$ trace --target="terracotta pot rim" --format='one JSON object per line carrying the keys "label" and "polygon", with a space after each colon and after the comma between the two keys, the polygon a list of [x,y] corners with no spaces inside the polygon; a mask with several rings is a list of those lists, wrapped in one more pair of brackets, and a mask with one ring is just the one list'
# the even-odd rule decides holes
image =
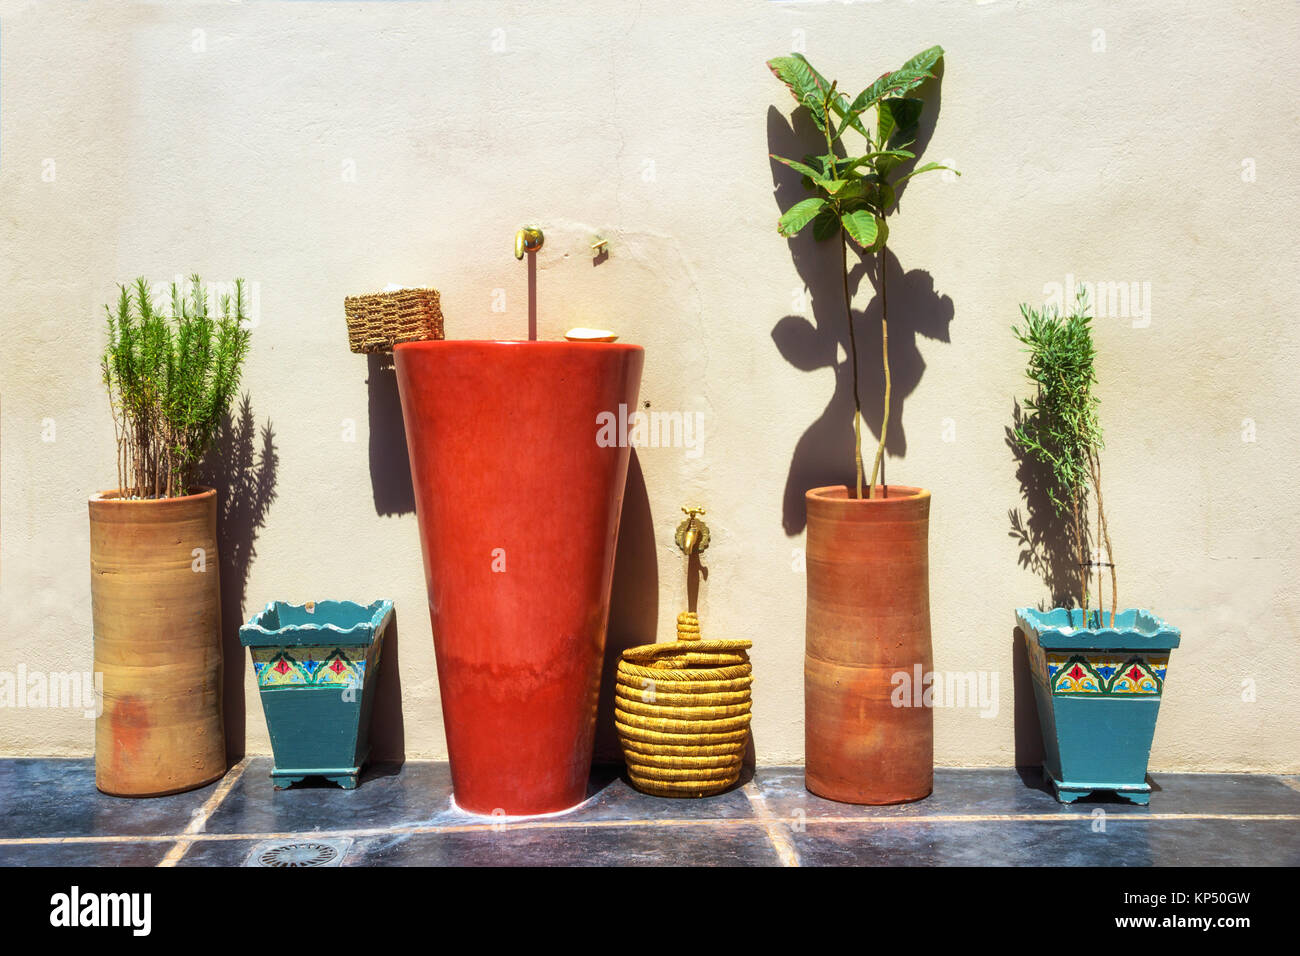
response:
{"label": "terracotta pot rim", "polygon": [[[914,502],[932,497],[928,489],[918,487],[892,484],[885,486],[876,485],[876,489],[885,488],[888,493],[888,497],[859,498],[851,497],[849,486],[841,484],[809,489],[806,493],[806,500],[816,500],[820,502],[841,502],[852,507],[869,506],[880,506],[888,504],[904,502]],[[842,496],[835,492],[844,492]]]}
{"label": "terracotta pot rim", "polygon": [[394,346],[394,353],[421,351],[438,351],[456,347],[473,346],[514,347],[532,351],[566,351],[599,349],[632,352],[643,352],[645,347],[636,344],[619,342],[579,342],[552,340],[475,339],[426,340],[398,343]]}
{"label": "terracotta pot rim", "polygon": [[184,503],[215,496],[217,493],[215,488],[207,486],[196,486],[198,490],[186,495],[163,498],[133,499],[126,499],[119,497],[122,489],[109,489],[92,494],[88,500],[93,504],[119,506],[164,505],[171,503]]}

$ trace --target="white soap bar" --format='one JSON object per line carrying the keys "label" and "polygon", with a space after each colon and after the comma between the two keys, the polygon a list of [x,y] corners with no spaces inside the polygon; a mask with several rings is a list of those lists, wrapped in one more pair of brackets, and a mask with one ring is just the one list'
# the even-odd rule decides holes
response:
{"label": "white soap bar", "polygon": [[613,331],[579,327],[571,329],[564,334],[567,341],[603,342],[613,342],[619,337]]}

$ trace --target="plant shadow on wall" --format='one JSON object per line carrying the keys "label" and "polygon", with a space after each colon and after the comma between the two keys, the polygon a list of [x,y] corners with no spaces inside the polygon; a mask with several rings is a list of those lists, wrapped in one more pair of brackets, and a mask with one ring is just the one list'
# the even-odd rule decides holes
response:
{"label": "plant shadow on wall", "polygon": [[249,397],[245,393],[235,413],[224,416],[212,446],[200,465],[201,482],[218,490],[217,534],[219,553],[223,662],[223,704],[228,757],[232,762],[244,756],[246,721],[244,689],[245,654],[239,639],[239,628],[245,619],[248,576],[256,551],[257,534],[265,525],[271,503],[275,500],[278,462],[274,432],[269,419],[259,432]]}
{"label": "plant shadow on wall", "polygon": [[[836,243],[819,241],[807,230],[789,240],[792,256],[808,297],[812,320],[801,314],[789,314],[778,321],[770,334],[780,353],[793,367],[810,372],[829,367],[835,374],[834,391],[825,409],[799,439],[792,457],[783,497],[783,524],[787,535],[799,535],[806,527],[805,493],[809,488],[831,484],[855,485],[854,382],[850,336],[846,319],[843,267]],[[954,310],[952,299],[936,292],[933,277],[923,269],[907,270],[887,246],[883,256],[848,243],[857,257],[849,257],[848,294],[852,302],[866,279],[875,293],[865,309],[852,309],[858,356],[863,421],[878,440],[883,422],[885,385],[882,350],[879,260],[883,258],[890,305],[889,350],[892,390],[885,450],[890,457],[905,458],[908,444],[902,421],[905,400],[919,383],[926,367],[916,341],[919,336],[947,343]],[[768,111],[769,153],[789,157],[825,148],[824,133],[818,128],[808,107],[797,107],[790,122],[774,105]],[[939,114],[942,68],[920,88],[926,104],[909,150],[919,158],[932,137]],[[799,172],[773,158],[771,162],[777,208],[785,211],[810,195]],[[915,169],[916,158],[905,160],[896,169],[899,180]],[[896,186],[899,205],[911,181]],[[886,484],[888,476],[882,459],[880,482]]]}
{"label": "plant shadow on wall", "polygon": [[[1005,429],[1006,443],[1012,452],[1025,509],[1008,509],[1009,535],[1019,545],[1018,564],[1043,579],[1050,596],[1038,602],[1039,609],[1070,605],[1078,572],[1070,563],[1078,561],[1071,548],[1069,520],[1054,509],[1049,496],[1050,475],[1026,453],[1014,438],[1015,430],[1023,424],[1024,414],[1020,401],[1013,404],[1013,424]],[[1047,792],[1051,790],[1042,780],[1041,767],[1044,751],[1031,674],[1024,638],[1017,626],[1011,629],[1013,679],[1013,733],[1016,768],[1027,768],[1023,776],[1027,785]]]}
{"label": "plant shadow on wall", "polygon": [[1013,424],[1005,428],[1005,444],[1011,449],[1025,507],[1008,509],[1009,535],[1019,546],[1018,564],[1043,580],[1049,595],[1038,602],[1038,609],[1044,610],[1054,607],[1069,607],[1077,594],[1079,575],[1077,554],[1072,543],[1073,529],[1069,517],[1054,506],[1049,495],[1051,475],[1042,465],[1032,459],[1015,438],[1015,430],[1024,425],[1024,411],[1018,400],[1013,404]]}
{"label": "plant shadow on wall", "polygon": [[390,352],[367,354],[368,371],[367,384],[368,391],[369,461],[374,506],[377,514],[383,516],[411,514],[415,512],[414,492],[410,474],[409,457],[393,356]]}

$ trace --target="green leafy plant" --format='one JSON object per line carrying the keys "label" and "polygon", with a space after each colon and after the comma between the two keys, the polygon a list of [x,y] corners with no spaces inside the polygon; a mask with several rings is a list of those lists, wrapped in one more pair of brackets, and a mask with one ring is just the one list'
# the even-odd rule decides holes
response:
{"label": "green leafy plant", "polygon": [[170,313],[164,313],[155,306],[146,279],[138,278],[132,287],[121,285],[116,310],[106,305],[108,342],[101,361],[104,382],[109,394],[117,443],[118,489],[123,498],[165,498],[188,494],[194,482],[196,470],[235,394],[250,337],[246,322],[243,280],[236,280],[234,296],[222,295],[219,316],[211,313],[207,294],[198,275],[192,275],[188,294],[174,282],[170,290]]}
{"label": "green leafy plant", "polygon": [[[825,139],[825,153],[808,155],[800,161],[772,154],[772,158],[802,174],[804,186],[815,194],[786,210],[777,223],[783,236],[792,237],[811,224],[816,240],[840,238],[844,297],[849,330],[855,409],[854,425],[857,498],[863,496],[862,419],[858,382],[857,349],[849,288],[848,239],[878,257],[881,304],[881,322],[885,391],[881,432],[867,488],[867,496],[872,497],[884,452],[890,413],[891,382],[888,353],[888,323],[885,253],[888,235],[887,218],[896,207],[898,188],[913,175],[950,168],[934,162],[902,171],[917,155],[908,149],[914,143],[924,103],[922,99],[905,95],[935,76],[931,71],[943,56],[942,48],[935,45],[907,61],[900,69],[885,74],[852,99],[838,89],[838,81],[828,82],[800,53],[767,61],[770,69],[788,87],[798,104],[806,108]],[[843,138],[850,130],[864,141],[861,150],[850,151]],[[865,119],[874,110],[874,120]]]}
{"label": "green leafy plant", "polygon": [[[1022,326],[1012,326],[1012,331],[1029,355],[1027,376],[1036,387],[1035,395],[1023,401],[1024,414],[1012,432],[1014,443],[1045,470],[1047,495],[1056,511],[1070,521],[1078,560],[1081,608],[1089,609],[1088,514],[1091,488],[1097,519],[1097,540],[1105,543],[1112,585],[1111,626],[1117,606],[1117,578],[1102,498],[1100,454],[1105,444],[1097,413],[1095,349],[1086,291],[1080,290],[1074,308],[1066,316],[1053,306],[1038,310],[1021,304]],[[1103,612],[1101,596],[1101,562],[1097,562],[1098,624]]]}

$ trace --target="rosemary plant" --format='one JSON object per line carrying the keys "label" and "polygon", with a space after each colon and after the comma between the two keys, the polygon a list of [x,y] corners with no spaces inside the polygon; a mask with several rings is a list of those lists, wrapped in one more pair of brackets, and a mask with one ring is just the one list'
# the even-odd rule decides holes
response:
{"label": "rosemary plant", "polygon": [[[1097,541],[1104,543],[1112,582],[1111,626],[1117,607],[1117,577],[1103,504],[1100,479],[1100,453],[1105,444],[1097,414],[1095,350],[1086,291],[1081,289],[1073,310],[1063,317],[1055,306],[1038,311],[1022,304],[1023,327],[1012,326],[1012,331],[1029,353],[1027,376],[1036,387],[1036,395],[1023,401],[1025,416],[1012,432],[1014,442],[1031,458],[1047,470],[1047,495],[1056,511],[1071,522],[1079,569],[1080,603],[1087,616],[1089,601],[1088,518],[1090,487],[1095,501]],[[1098,625],[1102,620],[1101,575],[1102,561],[1097,566]]]}
{"label": "rosemary plant", "polygon": [[[849,330],[855,410],[854,425],[857,498],[863,497],[862,418],[858,384],[857,349],[849,289],[848,239],[877,257],[881,302],[882,353],[885,387],[881,432],[867,488],[867,496],[872,498],[885,447],[890,411],[891,384],[888,351],[888,321],[885,253],[888,234],[886,219],[897,203],[897,189],[915,174],[949,168],[933,161],[899,175],[900,168],[917,156],[907,148],[914,144],[924,100],[904,95],[934,76],[931,70],[943,56],[942,48],[935,45],[907,61],[900,69],[881,76],[852,100],[813,68],[801,54],[771,59],[767,65],[809,112],[825,139],[825,154],[807,156],[800,162],[773,154],[773,158],[802,174],[804,187],[817,194],[792,206],[779,218],[778,229],[783,236],[794,236],[811,223],[816,240],[840,239],[844,298]],[[850,128],[864,140],[863,151],[856,155],[846,149],[843,137]],[[874,109],[876,119],[870,128],[862,118]]]}
{"label": "rosemary plant", "polygon": [[127,498],[165,498],[190,494],[198,465],[235,393],[248,345],[243,280],[236,280],[234,297],[222,295],[219,316],[210,312],[207,294],[198,275],[192,275],[188,293],[174,282],[171,286],[169,314],[157,309],[145,279],[139,277],[132,287],[121,286],[116,309],[106,306],[108,338],[101,365],[112,408],[117,449],[118,486],[120,495]]}

